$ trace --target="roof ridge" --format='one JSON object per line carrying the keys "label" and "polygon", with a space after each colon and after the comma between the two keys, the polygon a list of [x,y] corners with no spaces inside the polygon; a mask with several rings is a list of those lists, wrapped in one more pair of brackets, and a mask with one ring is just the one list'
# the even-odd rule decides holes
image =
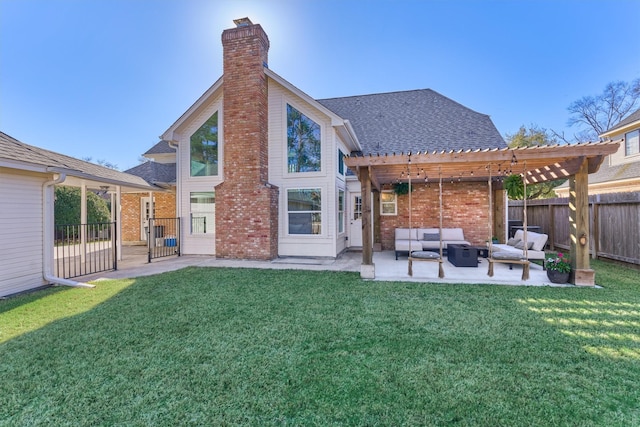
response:
{"label": "roof ridge", "polygon": [[432,89],[428,88],[423,88],[425,89],[420,89],[402,90],[383,92],[364,94],[352,95],[339,97],[323,98],[319,98],[315,101],[325,101],[339,99],[344,99],[364,97],[374,96],[381,95],[388,95],[404,93],[415,92],[432,92],[437,94],[441,96],[445,96],[440,94],[436,91]]}

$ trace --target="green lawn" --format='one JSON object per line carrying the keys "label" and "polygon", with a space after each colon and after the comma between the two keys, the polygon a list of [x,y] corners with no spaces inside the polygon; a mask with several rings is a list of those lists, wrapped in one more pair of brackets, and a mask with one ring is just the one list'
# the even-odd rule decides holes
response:
{"label": "green lawn", "polygon": [[469,285],[442,285],[396,282],[365,282],[354,273],[212,268],[193,268],[140,279],[100,282],[95,289],[56,288],[0,302],[0,425],[486,425],[619,426],[640,425],[640,272],[596,261],[597,280],[605,289],[547,288]]}

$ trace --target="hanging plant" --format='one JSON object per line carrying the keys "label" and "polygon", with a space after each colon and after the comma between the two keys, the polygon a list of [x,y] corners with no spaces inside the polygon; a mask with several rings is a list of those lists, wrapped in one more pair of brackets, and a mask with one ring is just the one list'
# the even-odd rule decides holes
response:
{"label": "hanging plant", "polygon": [[507,192],[509,199],[514,200],[522,200],[524,195],[524,188],[521,175],[513,174],[504,179],[504,187]]}
{"label": "hanging plant", "polygon": [[[394,192],[398,195],[405,195],[409,193],[409,184],[407,183],[394,183],[393,188]],[[413,192],[414,188],[412,185],[412,190]]]}

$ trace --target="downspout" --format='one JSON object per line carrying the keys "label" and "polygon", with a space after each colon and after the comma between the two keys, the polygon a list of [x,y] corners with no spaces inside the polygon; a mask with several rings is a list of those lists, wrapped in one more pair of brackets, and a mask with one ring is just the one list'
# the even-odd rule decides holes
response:
{"label": "downspout", "polygon": [[[182,213],[182,193],[181,186],[177,184],[180,180],[181,169],[180,166],[181,162],[180,157],[179,146],[173,141],[167,141],[169,147],[176,151],[176,207],[175,217],[180,218]],[[179,221],[179,228],[183,227],[181,221]],[[179,230],[179,236],[182,236],[182,230]],[[180,250],[180,248],[177,249]]]}
{"label": "downspout", "polygon": [[52,272],[53,248],[53,214],[52,199],[50,189],[54,185],[59,184],[65,181],[66,177],[66,173],[60,173],[57,178],[46,182],[42,184],[43,226],[43,278],[46,282],[58,285],[92,288],[96,286],[61,278],[54,276]]}

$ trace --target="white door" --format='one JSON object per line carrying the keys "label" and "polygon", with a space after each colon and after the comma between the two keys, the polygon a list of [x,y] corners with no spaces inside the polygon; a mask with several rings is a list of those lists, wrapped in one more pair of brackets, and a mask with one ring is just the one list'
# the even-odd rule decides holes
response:
{"label": "white door", "polygon": [[[150,197],[143,197],[141,200],[140,225],[140,231],[141,241],[147,241],[147,235],[148,221],[150,217],[150,212],[151,208]],[[153,217],[155,218],[155,211],[154,213]],[[155,205],[154,207],[154,212],[155,210]]]}
{"label": "white door", "polygon": [[349,217],[350,221],[349,236],[349,247],[362,247],[362,200],[361,193],[357,193],[350,193],[350,213]]}

